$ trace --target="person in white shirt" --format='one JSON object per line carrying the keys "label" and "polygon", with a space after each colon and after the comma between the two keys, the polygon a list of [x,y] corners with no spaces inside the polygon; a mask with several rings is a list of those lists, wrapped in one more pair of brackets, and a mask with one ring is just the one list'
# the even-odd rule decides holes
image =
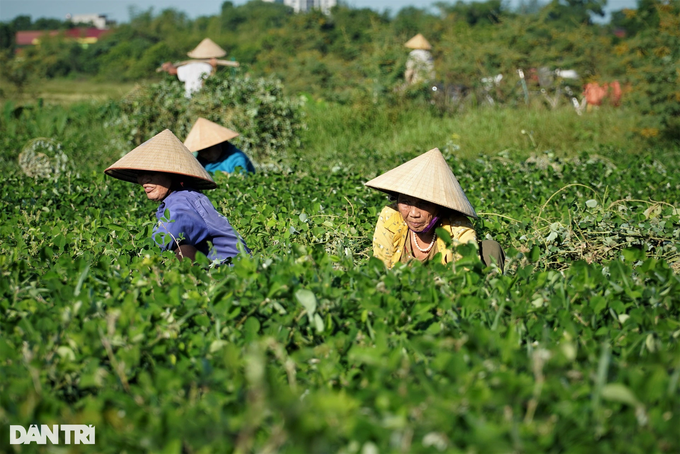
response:
{"label": "person in white shirt", "polygon": [[407,84],[413,85],[431,81],[435,79],[434,61],[430,52],[431,46],[427,40],[421,34],[417,34],[404,45],[407,47],[413,49],[410,53],[406,64],[405,79]]}
{"label": "person in white shirt", "polygon": [[202,87],[204,79],[212,73],[215,67],[209,63],[203,62],[192,62],[185,65],[177,67],[177,76],[180,81],[184,82],[185,86],[185,98],[191,98],[193,93],[199,91]]}
{"label": "person in white shirt", "polygon": [[233,66],[238,66],[237,62],[224,62],[216,60],[226,55],[226,51],[208,38],[205,38],[198,46],[186,55],[194,59],[176,64],[168,62],[164,63],[158,71],[165,71],[172,75],[176,75],[180,81],[184,82],[185,86],[185,98],[191,98],[193,94],[201,89],[203,85],[203,80],[214,72],[218,64]]}

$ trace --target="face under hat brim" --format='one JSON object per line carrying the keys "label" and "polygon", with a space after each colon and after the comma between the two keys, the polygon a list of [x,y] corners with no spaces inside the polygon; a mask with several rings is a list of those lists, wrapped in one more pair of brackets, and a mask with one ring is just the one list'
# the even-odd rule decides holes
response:
{"label": "face under hat brim", "polygon": [[[177,181],[184,183],[183,187],[204,190],[215,189],[217,186],[215,182],[209,182],[190,175],[168,172],[161,172],[174,176]],[[139,173],[156,172],[151,170],[129,169],[120,169],[109,169],[105,170],[106,174],[112,177],[120,180],[138,184],[138,177]]]}

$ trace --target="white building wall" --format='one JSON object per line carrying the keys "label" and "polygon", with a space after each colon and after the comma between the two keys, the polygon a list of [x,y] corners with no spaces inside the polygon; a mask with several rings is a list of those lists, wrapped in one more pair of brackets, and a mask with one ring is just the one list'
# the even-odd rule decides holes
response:
{"label": "white building wall", "polygon": [[91,23],[95,27],[99,29],[106,29],[109,22],[107,19],[107,16],[98,14],[78,14],[70,17],[72,23]]}
{"label": "white building wall", "polygon": [[309,11],[313,9],[319,9],[326,14],[330,14],[331,8],[337,5],[337,0],[262,0],[266,2],[277,3],[281,3],[292,8],[296,13]]}
{"label": "white building wall", "polygon": [[337,5],[337,0],[314,0],[314,8],[318,8],[319,9],[325,14],[329,15],[331,11],[331,8]]}
{"label": "white building wall", "polygon": [[304,12],[312,9],[314,4],[314,0],[284,0],[284,4],[292,7],[295,12]]}

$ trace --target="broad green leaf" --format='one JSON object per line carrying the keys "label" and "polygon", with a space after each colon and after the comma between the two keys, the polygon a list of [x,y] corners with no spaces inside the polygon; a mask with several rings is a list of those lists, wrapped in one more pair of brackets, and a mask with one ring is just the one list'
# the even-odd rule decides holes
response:
{"label": "broad green leaf", "polygon": [[313,318],[315,327],[318,333],[320,333],[324,331],[324,324],[323,320],[318,313],[316,313]]}
{"label": "broad green leaf", "polygon": [[309,317],[313,317],[315,313],[317,306],[317,301],[314,293],[307,289],[298,289],[295,294],[297,300],[305,309]]}
{"label": "broad green leaf", "polygon": [[624,403],[633,406],[638,406],[641,404],[629,388],[622,384],[616,383],[612,383],[606,385],[602,388],[601,395],[603,399],[613,401]]}

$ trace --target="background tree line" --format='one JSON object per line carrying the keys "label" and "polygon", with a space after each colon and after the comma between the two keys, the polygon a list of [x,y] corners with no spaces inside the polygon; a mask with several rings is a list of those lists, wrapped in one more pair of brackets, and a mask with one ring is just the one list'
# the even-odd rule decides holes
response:
{"label": "background tree line", "polygon": [[[542,67],[575,69],[587,81],[620,80],[630,93],[626,99],[649,115],[648,131],[662,131],[674,138],[679,134],[680,76],[678,70],[680,50],[680,0],[639,0],[638,9],[615,11],[609,24],[594,23],[592,17],[603,14],[604,0],[554,0],[546,4],[530,1],[513,10],[499,0],[473,3],[437,3],[434,10],[407,7],[393,15],[343,6],[335,7],[329,17],[317,11],[297,15],[285,5],[253,1],[237,6],[228,1],[223,3],[219,14],[192,19],[177,10],[165,10],[155,15],[151,10],[136,13],[129,22],[117,26],[96,44],[85,47],[58,37],[43,40],[40,45],[25,48],[17,55],[7,30],[38,28],[66,28],[66,23],[42,19],[32,22],[21,16],[0,26],[0,44],[5,50],[3,66],[6,80],[10,70],[20,70],[19,77],[48,78],[86,76],[109,81],[133,81],[158,77],[155,69],[164,61],[186,59],[186,53],[207,35],[228,51],[228,57],[240,62],[248,73],[255,75],[273,75],[283,80],[288,93],[304,93],[335,102],[348,103],[389,99],[401,83],[408,51],[402,45],[417,32],[424,33],[433,46],[438,80],[448,83],[477,87],[483,77],[504,73],[507,82],[516,70]],[[514,89],[511,80],[505,88]]]}

